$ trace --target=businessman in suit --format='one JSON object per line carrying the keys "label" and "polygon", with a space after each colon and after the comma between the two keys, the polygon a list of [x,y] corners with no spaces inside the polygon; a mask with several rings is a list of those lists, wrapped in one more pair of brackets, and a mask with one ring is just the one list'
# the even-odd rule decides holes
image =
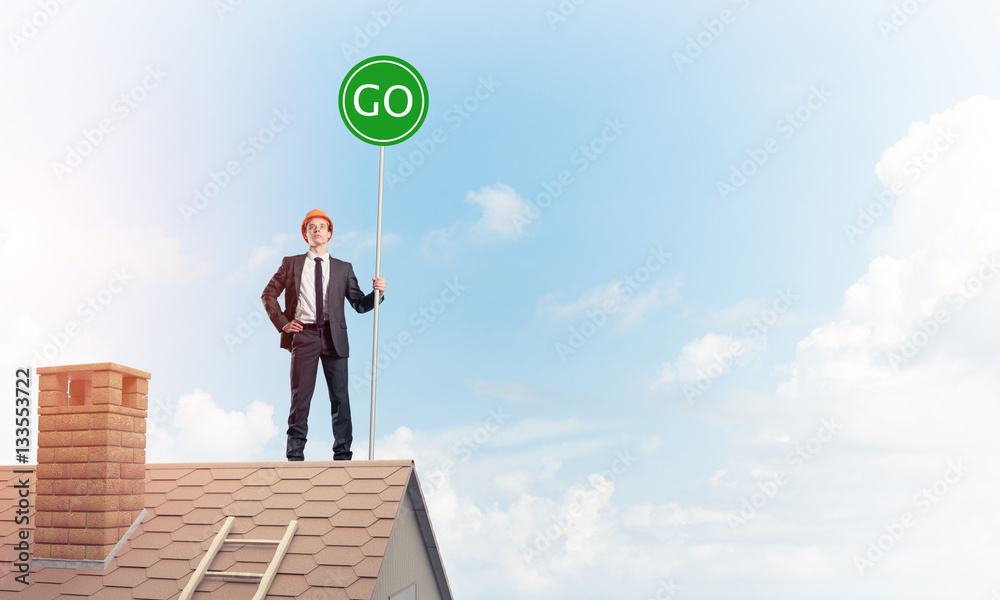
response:
{"label": "businessman in suit", "polygon": [[[303,237],[309,245],[308,253],[283,258],[281,265],[262,292],[262,301],[270,320],[280,332],[280,346],[291,351],[291,398],[287,433],[286,456],[289,461],[303,461],[308,429],[307,419],[317,376],[317,366],[321,361],[330,397],[334,439],[333,458],[339,460],[351,460],[352,429],[348,391],[348,361],[349,349],[344,307],[344,299],[360,314],[374,309],[374,292],[364,295],[360,288],[351,264],[331,257],[327,249],[332,233],[332,222],[323,211],[313,210],[306,215],[301,228]],[[381,292],[386,290],[384,278],[373,278],[373,287]],[[284,292],[285,310],[281,309],[277,299]]]}

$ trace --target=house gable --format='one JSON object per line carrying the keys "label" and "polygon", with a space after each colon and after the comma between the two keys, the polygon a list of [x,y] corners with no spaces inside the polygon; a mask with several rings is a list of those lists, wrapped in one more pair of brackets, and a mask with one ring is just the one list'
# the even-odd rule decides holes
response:
{"label": "house gable", "polygon": [[417,600],[452,600],[450,590],[424,504],[415,472],[411,472],[406,491],[401,499],[381,568],[372,595],[372,600],[386,600],[415,584]]}

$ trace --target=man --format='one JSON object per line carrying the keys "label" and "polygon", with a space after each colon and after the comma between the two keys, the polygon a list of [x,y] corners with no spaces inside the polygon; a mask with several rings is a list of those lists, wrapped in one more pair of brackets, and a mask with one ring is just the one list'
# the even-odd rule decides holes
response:
{"label": "man", "polygon": [[[286,456],[289,461],[303,461],[308,428],[307,420],[317,374],[317,364],[321,361],[330,397],[334,439],[333,458],[339,460],[351,460],[352,428],[348,392],[348,341],[344,307],[344,299],[360,314],[374,309],[374,292],[364,295],[360,289],[351,264],[330,257],[327,246],[332,236],[332,222],[321,210],[311,210],[302,222],[301,232],[309,247],[308,253],[283,258],[281,266],[262,292],[262,301],[272,323],[281,332],[280,346],[291,351],[291,397],[287,435]],[[385,278],[373,278],[373,287],[381,292],[386,290]],[[277,297],[284,292],[285,310],[281,310]]]}

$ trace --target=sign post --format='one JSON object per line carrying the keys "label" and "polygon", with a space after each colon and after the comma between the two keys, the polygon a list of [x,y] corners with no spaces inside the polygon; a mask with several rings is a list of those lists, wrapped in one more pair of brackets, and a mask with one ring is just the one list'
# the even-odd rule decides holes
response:
{"label": "sign post", "polygon": [[[375,276],[380,277],[382,202],[385,146],[397,144],[409,138],[419,129],[426,117],[428,106],[428,91],[422,76],[407,62],[391,56],[376,56],[361,61],[346,74],[340,89],[338,103],[342,119],[350,132],[366,143],[379,146]],[[374,460],[375,419],[380,291],[375,290],[372,360],[371,404],[369,443],[369,460]]]}

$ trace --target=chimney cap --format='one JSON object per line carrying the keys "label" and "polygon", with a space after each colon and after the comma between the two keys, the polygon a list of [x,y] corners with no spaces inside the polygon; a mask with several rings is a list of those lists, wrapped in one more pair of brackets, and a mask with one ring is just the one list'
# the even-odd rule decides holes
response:
{"label": "chimney cap", "polygon": [[124,375],[146,379],[151,379],[151,373],[110,362],[104,363],[95,363],[71,365],[65,365],[49,367],[40,367],[35,370],[38,375],[51,374],[67,374],[77,372],[111,371],[121,373]]}

